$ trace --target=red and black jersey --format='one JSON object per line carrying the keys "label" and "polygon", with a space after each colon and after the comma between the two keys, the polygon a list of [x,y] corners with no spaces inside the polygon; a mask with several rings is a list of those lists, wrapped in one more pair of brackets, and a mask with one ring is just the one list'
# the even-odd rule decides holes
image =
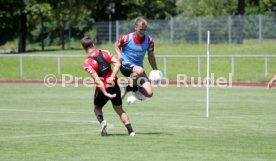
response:
{"label": "red and black jersey", "polygon": [[[106,82],[106,79],[110,77],[112,73],[112,70],[106,70],[104,69],[109,68],[107,65],[103,66],[101,65],[100,67],[98,61],[103,61],[103,65],[104,64],[108,63],[110,67],[112,57],[113,57],[112,53],[106,50],[101,50],[102,54],[100,56],[100,52],[101,51],[92,49],[92,50],[89,51],[88,56],[88,57],[83,64],[83,68],[92,76],[92,74],[97,73],[99,77],[100,77],[104,84],[105,89],[111,86],[111,85]],[[100,90],[97,86],[96,90],[98,91]],[[117,77],[115,77],[115,82],[117,81]],[[103,59],[105,60],[100,60]],[[102,71],[99,71],[100,70]]]}
{"label": "red and black jersey", "polygon": [[96,71],[99,77],[101,77],[105,75],[111,71],[112,71],[110,63],[106,61],[103,55],[101,50],[99,50],[99,55],[97,56],[89,56],[86,58],[90,58],[96,60],[96,61],[98,65],[98,70]]}

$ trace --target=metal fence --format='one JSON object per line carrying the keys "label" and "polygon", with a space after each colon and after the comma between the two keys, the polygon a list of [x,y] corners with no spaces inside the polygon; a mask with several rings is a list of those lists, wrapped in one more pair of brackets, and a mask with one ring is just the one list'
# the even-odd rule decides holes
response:
{"label": "metal fence", "polygon": [[[176,43],[204,43],[207,39],[207,31],[210,30],[210,38],[212,43],[234,43],[241,42],[245,39],[253,39],[261,42],[264,40],[276,40],[276,15],[249,15],[245,16],[229,16],[207,17],[174,17],[168,20],[148,20],[148,33],[154,38],[155,42]],[[92,36],[97,44],[110,43],[115,42],[118,38],[124,34],[130,33],[134,31],[134,24],[133,20],[118,20],[114,21],[110,21],[90,22],[81,27],[77,25],[69,25],[64,28],[64,35],[65,49],[81,48],[79,41],[84,35],[88,34]],[[36,45],[30,45],[30,50],[42,50],[42,39],[46,49],[60,48],[61,42],[63,42],[59,33],[60,28],[54,26],[51,22],[46,22],[49,24],[44,26],[46,27],[41,35],[42,31],[39,24],[34,30],[37,32],[32,32],[31,28],[28,36],[28,43]],[[10,51],[3,51],[3,53],[11,52],[16,52],[17,48],[15,44],[11,49],[5,49]],[[43,38],[41,38],[42,34]]]}
{"label": "metal fence", "polygon": [[[148,33],[157,41],[181,42],[200,43],[206,41],[206,34],[209,29],[211,33],[211,41],[214,43],[231,43],[239,41],[241,39],[256,39],[260,41],[260,42],[266,39],[276,39],[276,15],[269,16],[261,15],[253,15],[249,16],[231,16],[209,17],[175,17],[168,20],[148,20]],[[121,35],[129,33],[134,31],[133,21],[117,20],[118,21],[106,22],[96,22],[92,28],[97,31],[97,42],[113,42],[118,39]]]}
{"label": "metal fence", "polygon": [[[4,58],[5,57],[16,57],[16,59],[19,59],[19,66],[15,68],[12,69],[16,71],[10,71],[12,70],[8,67],[9,72],[14,72],[19,71],[20,77],[22,79],[24,79],[24,73],[25,67],[24,62],[26,59],[24,58],[43,58],[44,61],[47,58],[54,58],[56,62],[51,64],[56,64],[57,68],[56,69],[57,76],[59,77],[64,73],[60,71],[63,67],[63,63],[62,65],[61,59],[71,58],[75,59],[77,58],[81,58],[80,61],[84,61],[85,56],[77,55],[59,55],[25,54],[18,54],[14,55],[8,54],[0,54],[0,60]],[[176,71],[172,71],[172,67],[169,65],[168,60],[173,59],[181,60],[182,62],[186,59],[192,58],[196,60],[198,62],[194,64],[193,65],[192,69],[197,68],[197,75],[198,77],[202,77],[204,72],[203,69],[205,66],[203,67],[205,59],[206,59],[206,55],[156,55],[156,59],[163,59],[161,60],[160,60],[158,65],[162,67],[164,69],[159,69],[162,70],[165,77],[167,77],[169,72],[170,73],[174,72]],[[242,58],[248,59],[253,58],[259,61],[264,62],[262,63],[258,63],[263,65],[263,67],[261,67],[263,72],[257,74],[259,74],[263,73],[262,75],[266,78],[268,75],[269,66],[269,62],[268,60],[273,58],[273,60],[276,60],[276,55],[210,55],[210,60],[212,63],[212,59],[218,58],[222,58],[226,59],[230,61],[231,69],[230,74],[231,72],[234,77],[236,73],[236,61]],[[28,63],[36,64],[40,64],[40,62],[38,62],[31,60],[33,61],[28,61]],[[80,63],[76,62],[77,66],[73,68],[79,68],[81,67]],[[252,73],[256,72],[256,69],[249,69]],[[75,61],[74,60],[69,62],[69,65],[70,63]],[[36,69],[36,70],[40,72],[40,69]],[[6,69],[1,68],[0,70],[4,70]],[[14,63],[12,66],[15,67]],[[65,73],[63,74],[67,74],[69,73]],[[65,67],[68,68],[68,66]],[[159,63],[162,62],[161,64]],[[256,80],[251,80],[254,81]]]}

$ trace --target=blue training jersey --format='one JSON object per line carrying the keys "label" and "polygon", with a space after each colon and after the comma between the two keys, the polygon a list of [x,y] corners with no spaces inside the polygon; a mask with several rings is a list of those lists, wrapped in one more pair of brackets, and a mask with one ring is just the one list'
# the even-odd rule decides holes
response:
{"label": "blue training jersey", "polygon": [[129,36],[129,40],[127,44],[122,47],[122,64],[124,65],[129,64],[133,64],[137,66],[143,67],[143,62],[145,55],[146,51],[148,50],[149,44],[149,37],[146,33],[145,38],[145,39],[143,43],[141,44],[135,44],[134,40],[133,39],[133,33],[130,33]]}

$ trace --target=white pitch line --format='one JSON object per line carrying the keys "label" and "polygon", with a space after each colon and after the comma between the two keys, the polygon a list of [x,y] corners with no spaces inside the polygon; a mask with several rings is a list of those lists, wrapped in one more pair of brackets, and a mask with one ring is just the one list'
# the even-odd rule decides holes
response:
{"label": "white pitch line", "polygon": [[200,126],[186,125],[181,125],[177,126],[171,126],[171,127],[179,129],[179,128],[192,129],[198,129],[211,130],[211,129],[206,127]]}
{"label": "white pitch line", "polygon": [[62,114],[66,114],[64,113],[69,114],[90,114],[92,113],[84,112],[78,112],[62,111],[52,111],[36,110],[29,110],[13,109],[0,109],[0,111],[16,112],[24,112],[39,113],[51,113]]}
{"label": "white pitch line", "polygon": [[[52,111],[36,110],[29,110],[13,109],[0,109],[0,111],[15,112],[22,112],[39,113],[45,113],[62,114],[89,114],[89,115],[92,113],[86,112],[76,112],[60,111]],[[192,116],[188,115],[172,114],[174,113],[170,114],[169,113],[165,114],[160,114],[156,113],[152,114],[146,113],[130,113],[130,115],[147,116],[151,116],[156,117],[160,116],[161,117],[167,116],[182,117],[196,118],[201,118],[201,116]],[[103,114],[109,115],[113,115],[114,113],[107,112]]]}
{"label": "white pitch line", "polygon": [[[83,132],[72,132],[56,133],[40,134],[21,135],[15,136],[8,136],[0,137],[0,141],[7,141],[19,139],[26,139],[30,138],[45,137],[59,136],[74,135],[83,135],[92,134],[92,132],[100,132],[100,129],[96,130],[94,130]],[[107,129],[112,129],[116,126],[110,123],[108,123]]]}
{"label": "white pitch line", "polygon": [[217,116],[214,118],[219,119],[246,119],[244,117],[240,116]]}
{"label": "white pitch line", "polygon": [[72,123],[92,123],[99,124],[99,122],[93,119],[93,120],[88,119],[90,120],[67,120],[51,119],[43,119],[39,118],[35,119],[26,119],[16,118],[12,118],[12,121],[37,121],[37,123],[44,122],[57,122]]}
{"label": "white pitch line", "polygon": [[20,139],[26,139],[30,138],[43,137],[60,136],[73,135],[80,135],[93,134],[90,132],[96,131],[100,131],[98,130],[92,130],[94,131],[80,132],[72,132],[58,133],[54,133],[50,134],[52,133],[44,134],[36,134],[26,135],[10,136],[4,137],[0,137],[0,141],[6,141]]}
{"label": "white pitch line", "polygon": [[[64,111],[55,111],[37,110],[31,110],[23,109],[25,110],[19,109],[0,109],[0,111],[13,112],[21,112],[38,113],[44,113],[61,114],[78,114],[93,115],[93,113],[92,111],[84,112]],[[204,118],[201,116],[194,116],[182,114],[170,113],[153,113],[155,114],[148,113],[134,112],[130,112],[129,115],[145,116],[158,117],[170,117],[170,116],[174,117],[197,118]],[[248,116],[214,116],[214,118],[219,119],[249,119],[252,117]],[[108,115],[113,115],[117,113],[113,112],[106,112],[103,114]],[[274,117],[270,119],[275,119]],[[251,116],[254,117],[256,116]],[[267,116],[266,117],[267,119]]]}

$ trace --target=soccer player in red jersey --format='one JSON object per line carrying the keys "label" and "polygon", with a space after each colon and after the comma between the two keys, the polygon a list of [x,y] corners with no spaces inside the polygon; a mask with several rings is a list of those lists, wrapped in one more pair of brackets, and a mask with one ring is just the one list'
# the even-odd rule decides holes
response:
{"label": "soccer player in red jersey", "polygon": [[[120,62],[114,57],[113,57],[112,53],[106,50],[95,50],[93,41],[90,37],[86,36],[81,39],[81,43],[88,56],[83,64],[83,68],[87,71],[94,80],[97,86],[95,90],[94,99],[94,112],[98,120],[101,125],[101,136],[107,135],[106,129],[107,125],[106,119],[104,120],[102,108],[110,99],[112,103],[113,108],[120,117],[121,120],[126,127],[130,136],[134,136],[135,135],[128,117],[122,106],[121,92],[119,87],[117,83],[117,79],[118,79],[116,75],[120,67]],[[111,69],[111,64],[115,65],[114,66],[114,70]]]}

